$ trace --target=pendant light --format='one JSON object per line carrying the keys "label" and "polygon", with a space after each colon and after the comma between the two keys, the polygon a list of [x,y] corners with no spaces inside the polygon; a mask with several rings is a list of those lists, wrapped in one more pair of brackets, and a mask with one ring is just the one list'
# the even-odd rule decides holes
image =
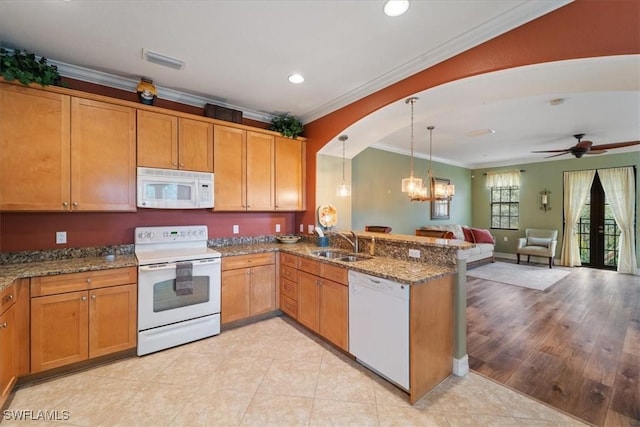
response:
{"label": "pendant light", "polygon": [[337,187],[336,194],[339,197],[351,197],[351,186],[345,183],[345,142],[349,137],[346,135],[340,135],[338,139],[342,142],[342,183]]}
{"label": "pendant light", "polygon": [[432,167],[432,134],[435,127],[431,125],[426,128],[429,130],[429,167],[427,173],[427,178],[424,186],[423,186],[413,193],[409,193],[410,201],[436,201],[451,200],[451,199],[455,193],[455,186],[451,184],[437,183],[436,182],[433,176]]}
{"label": "pendant light", "polygon": [[411,194],[419,190],[422,186],[422,179],[414,177],[413,163],[414,133],[414,105],[418,98],[416,97],[411,97],[406,99],[405,103],[411,105],[411,125],[410,148],[411,152],[410,167],[410,177],[402,179],[401,188],[402,192]]}

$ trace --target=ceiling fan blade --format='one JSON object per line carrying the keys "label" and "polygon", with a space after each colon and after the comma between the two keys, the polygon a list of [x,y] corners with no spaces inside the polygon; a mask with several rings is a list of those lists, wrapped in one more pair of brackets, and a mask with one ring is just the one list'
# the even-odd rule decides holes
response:
{"label": "ceiling fan blade", "polygon": [[567,149],[566,151],[561,153],[550,156],[544,157],[546,158],[550,158],[557,157],[562,155],[569,154],[569,152]]}
{"label": "ceiling fan blade", "polygon": [[580,149],[589,150],[590,148],[594,148],[592,146],[592,141],[588,141],[587,140],[583,141],[579,141],[573,148],[574,149]]}
{"label": "ceiling fan blade", "polygon": [[532,151],[532,153],[561,153],[559,152],[566,153],[567,153],[571,150],[569,149],[564,149],[562,150],[550,150],[536,151]]}
{"label": "ceiling fan blade", "polygon": [[640,141],[626,141],[628,142],[624,142],[605,144],[601,144],[593,146],[592,146],[591,150],[603,150],[610,149],[619,148],[636,145],[640,144]]}
{"label": "ceiling fan blade", "polygon": [[606,150],[595,149],[591,149],[591,150],[583,154],[591,155],[594,154],[603,154],[607,152]]}

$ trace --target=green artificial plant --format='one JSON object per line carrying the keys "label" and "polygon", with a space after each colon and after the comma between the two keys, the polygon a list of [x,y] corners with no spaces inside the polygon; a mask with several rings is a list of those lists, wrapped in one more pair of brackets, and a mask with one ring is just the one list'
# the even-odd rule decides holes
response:
{"label": "green artificial plant", "polygon": [[282,136],[293,138],[297,137],[303,133],[303,124],[297,119],[293,116],[287,113],[277,115],[273,118],[270,124],[269,130],[280,132]]}
{"label": "green artificial plant", "polygon": [[18,49],[11,51],[4,49],[0,49],[0,75],[7,81],[17,80],[24,85],[28,85],[31,83],[37,83],[44,87],[48,85],[64,86],[61,82],[61,77],[55,65],[47,64],[47,59],[44,57],[38,58],[32,53]]}

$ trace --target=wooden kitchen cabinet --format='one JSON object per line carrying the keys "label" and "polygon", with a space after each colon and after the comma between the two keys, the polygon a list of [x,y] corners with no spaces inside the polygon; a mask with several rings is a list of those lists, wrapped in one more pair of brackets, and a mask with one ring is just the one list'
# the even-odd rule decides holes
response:
{"label": "wooden kitchen cabinet", "polygon": [[297,308],[297,320],[302,324],[325,338],[344,350],[348,350],[348,270],[338,266],[331,265],[308,259],[301,258],[299,262],[299,270],[297,276],[298,303]]}
{"label": "wooden kitchen cabinet", "polygon": [[215,194],[215,211],[273,211],[275,202],[274,191],[274,163],[275,147],[274,136],[227,126],[214,125],[214,167],[216,183],[214,188]]}
{"label": "wooden kitchen cabinet", "polygon": [[221,323],[225,324],[272,311],[276,309],[275,266],[275,255],[271,253],[222,257],[221,290]]}
{"label": "wooden kitchen cabinet", "polygon": [[294,319],[297,319],[298,283],[298,272],[297,268],[298,264],[298,257],[293,255],[280,252],[280,283],[280,296],[279,309]]}
{"label": "wooden kitchen cabinet", "polygon": [[137,110],[137,166],[207,172],[213,172],[213,125],[207,122],[178,117],[167,114],[143,110]]}
{"label": "wooden kitchen cabinet", "polygon": [[19,369],[18,362],[18,334],[16,306],[17,285],[14,283],[3,290],[0,294],[0,408],[2,408],[16,381]]}
{"label": "wooden kitchen cabinet", "polygon": [[0,84],[0,152],[0,210],[35,211],[131,211],[136,210],[135,127],[135,109],[118,105],[7,84]]}
{"label": "wooden kitchen cabinet", "polygon": [[123,268],[31,278],[31,372],[34,373],[129,349],[135,348],[137,340],[137,302],[136,267]]}
{"label": "wooden kitchen cabinet", "polygon": [[282,211],[304,210],[304,185],[305,145],[303,141],[295,139],[276,136],[275,139],[275,209]]}

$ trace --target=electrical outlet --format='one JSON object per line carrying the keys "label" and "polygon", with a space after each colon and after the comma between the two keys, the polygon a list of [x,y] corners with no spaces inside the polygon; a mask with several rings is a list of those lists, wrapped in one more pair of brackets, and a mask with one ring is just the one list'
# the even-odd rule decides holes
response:
{"label": "electrical outlet", "polygon": [[421,251],[417,249],[409,249],[409,254],[408,252],[409,257],[414,258],[420,258],[421,256]]}
{"label": "electrical outlet", "polygon": [[56,232],[56,244],[66,244],[67,242],[67,235],[66,231],[59,231],[61,232]]}
{"label": "electrical outlet", "polygon": [[281,231],[281,227],[280,224],[276,224],[275,227],[275,232],[278,233]]}
{"label": "electrical outlet", "polygon": [[315,229],[315,226],[311,224],[309,224],[308,227],[308,234],[313,234]]}
{"label": "electrical outlet", "polygon": [[233,234],[238,234],[239,232],[239,225],[233,225]]}
{"label": "electrical outlet", "polygon": [[508,241],[508,237],[506,236],[503,237],[504,242],[507,242]]}
{"label": "electrical outlet", "polygon": [[302,233],[304,232],[304,224],[300,224],[299,228],[299,232]]}

